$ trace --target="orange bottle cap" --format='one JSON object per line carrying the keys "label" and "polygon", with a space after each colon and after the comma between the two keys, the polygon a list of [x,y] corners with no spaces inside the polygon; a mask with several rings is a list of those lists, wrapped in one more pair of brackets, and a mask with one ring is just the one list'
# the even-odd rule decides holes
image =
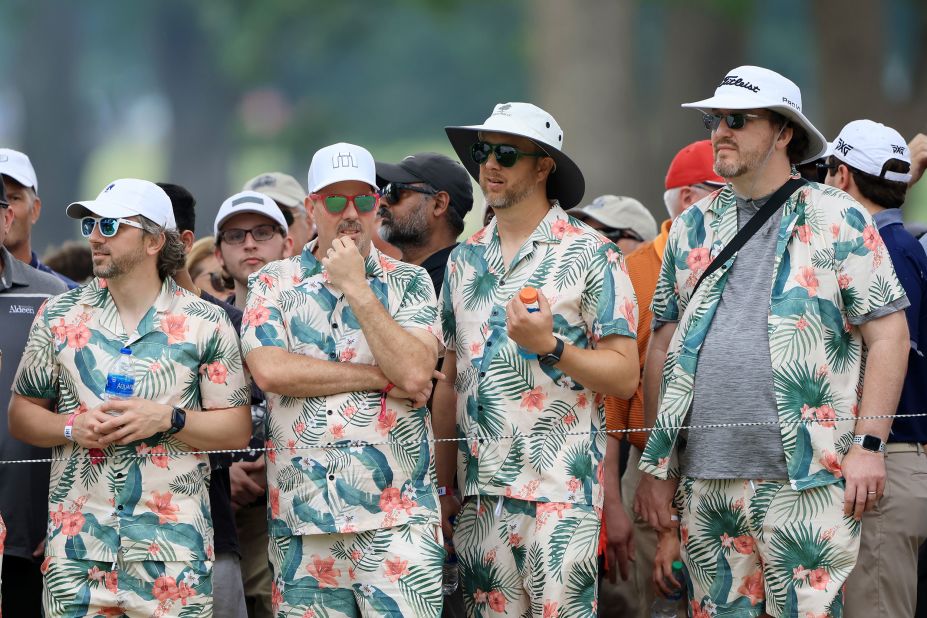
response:
{"label": "orange bottle cap", "polygon": [[538,302],[538,291],[535,287],[524,287],[524,288],[520,290],[519,295],[520,300],[525,304],[530,304]]}

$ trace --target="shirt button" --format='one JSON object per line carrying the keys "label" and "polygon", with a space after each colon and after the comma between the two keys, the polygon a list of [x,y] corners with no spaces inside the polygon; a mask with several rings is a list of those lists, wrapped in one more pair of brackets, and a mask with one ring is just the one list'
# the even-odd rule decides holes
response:
{"label": "shirt button", "polygon": [[482,405],[478,405],[477,410],[481,412],[483,411],[483,407]]}
{"label": "shirt button", "polygon": [[337,356],[336,353],[333,352],[329,354],[329,358],[333,360],[336,359]]}
{"label": "shirt button", "polygon": [[117,510],[121,511],[124,510],[124,506],[122,505],[118,505],[117,508]]}
{"label": "shirt button", "polygon": [[333,414],[333,410],[329,409],[327,411],[327,415],[332,416]]}
{"label": "shirt button", "polygon": [[339,327],[340,326],[336,323],[332,323],[331,327],[333,328],[331,329],[338,329]]}
{"label": "shirt button", "polygon": [[479,372],[479,377],[481,378],[485,377],[485,372]]}
{"label": "shirt button", "polygon": [[487,347],[491,347],[492,343],[492,341],[487,341],[486,345]]}
{"label": "shirt button", "polygon": [[122,472],[119,472],[115,474],[116,479],[117,478],[122,478],[126,475]]}
{"label": "shirt button", "polygon": [[330,481],[334,481],[335,480],[335,476],[334,474],[330,474],[328,477],[328,478]]}
{"label": "shirt button", "polygon": [[504,279],[500,279],[499,284],[500,286],[504,286],[506,282],[505,281]]}

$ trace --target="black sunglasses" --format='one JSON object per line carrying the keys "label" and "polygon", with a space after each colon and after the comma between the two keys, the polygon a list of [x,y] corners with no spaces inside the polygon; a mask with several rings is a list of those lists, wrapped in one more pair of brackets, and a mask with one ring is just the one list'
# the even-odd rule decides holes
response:
{"label": "black sunglasses", "polygon": [[817,170],[819,182],[823,183],[829,173],[835,174],[841,163],[834,161],[829,162],[826,160],[816,162],[815,166]]}
{"label": "black sunglasses", "polygon": [[719,114],[709,114],[703,114],[703,124],[709,131],[713,132],[717,130],[722,120],[726,123],[727,127],[733,130],[738,130],[743,128],[748,120],[760,119],[766,117],[761,115],[748,113],[734,113],[721,115]]}
{"label": "black sunglasses", "polygon": [[236,245],[244,243],[249,232],[256,243],[270,240],[278,231],[283,234],[283,230],[278,225],[270,224],[262,224],[250,229],[232,228],[220,232],[219,237],[221,241],[231,245]]}
{"label": "black sunglasses", "polygon": [[406,190],[428,195],[435,195],[439,192],[425,184],[425,186],[395,182],[390,182],[380,190],[380,196],[385,199],[389,205],[397,205],[401,199],[401,191]]}
{"label": "black sunglasses", "polygon": [[545,152],[528,152],[522,151],[514,146],[506,144],[493,144],[482,141],[474,143],[471,147],[471,157],[473,161],[479,165],[483,165],[488,161],[490,154],[494,154],[496,159],[500,166],[508,168],[514,166],[520,157],[524,156],[538,158],[548,156]]}
{"label": "black sunglasses", "polygon": [[629,228],[625,228],[621,229],[615,229],[604,234],[606,238],[614,242],[625,239],[634,240],[634,241],[643,242],[644,240],[641,236]]}

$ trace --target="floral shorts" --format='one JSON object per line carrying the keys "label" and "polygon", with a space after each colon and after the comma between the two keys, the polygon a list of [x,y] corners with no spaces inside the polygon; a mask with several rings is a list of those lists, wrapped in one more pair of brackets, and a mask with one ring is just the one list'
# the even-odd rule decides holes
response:
{"label": "floral shorts", "polygon": [[110,617],[147,618],[152,617],[212,618],[213,614],[211,571],[212,561],[175,562],[140,561],[112,563],[48,556],[42,566],[44,575],[43,602],[46,618]]}
{"label": "floral shorts", "polygon": [[852,518],[843,515],[844,491],[842,483],[798,491],[792,489],[786,481],[704,480],[682,478],[676,498],[681,515],[680,526],[683,562],[685,566],[691,616],[698,618],[726,615],[750,618],[766,612],[772,616],[798,616],[805,618],[841,616],[843,603],[843,584],[855,565],[859,547],[860,524]]}
{"label": "floral shorts", "polygon": [[460,566],[461,583],[468,616],[483,618],[493,616],[555,616],[595,617],[597,610],[598,549],[600,525],[599,511],[591,506],[568,503],[545,503],[483,495],[478,502],[473,496],[467,499],[458,518],[454,539]]}
{"label": "floral shorts", "polygon": [[440,616],[442,608],[442,566],[445,554],[440,527],[433,524],[412,524],[383,529],[348,534],[333,534],[281,537],[270,537],[269,556],[273,574],[272,593],[273,612],[276,618],[294,618],[378,616],[418,618],[430,618]]}

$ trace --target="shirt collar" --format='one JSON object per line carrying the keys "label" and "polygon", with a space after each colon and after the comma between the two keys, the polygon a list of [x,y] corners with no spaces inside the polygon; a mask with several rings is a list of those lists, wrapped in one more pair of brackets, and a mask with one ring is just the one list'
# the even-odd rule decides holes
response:
{"label": "shirt collar", "polygon": [[888,208],[873,214],[873,219],[878,229],[880,229],[888,225],[895,224],[903,224],[903,216],[900,208]]}
{"label": "shirt collar", "polygon": [[[303,270],[303,277],[306,278],[319,274],[323,271],[323,266],[320,260],[316,258],[313,252],[318,244],[318,239],[316,238],[306,244],[300,256],[300,264]],[[373,278],[382,279],[384,274],[382,264],[387,263],[391,264],[396,261],[385,255],[380,253],[371,241],[369,253],[365,258],[365,270],[367,278]]]}
{"label": "shirt collar", "polygon": [[2,255],[3,265],[3,271],[0,277],[0,289],[8,289],[14,286],[29,286],[29,279],[25,270],[32,267],[23,263],[17,259],[4,247],[0,245],[0,255]]}
{"label": "shirt collar", "polygon": [[[116,335],[122,335],[131,336],[131,333],[124,333],[121,321],[108,289],[105,279],[95,277],[86,285],[81,288],[78,303],[87,306],[104,310],[99,315],[98,319],[101,326]],[[141,320],[136,329],[139,337],[144,336],[154,328],[154,315],[170,312],[178,296],[183,295],[172,277],[167,277],[162,282],[160,291],[152,306]]]}
{"label": "shirt collar", "polygon": [[[526,241],[526,245],[535,242],[541,242],[551,244],[559,244],[562,239],[564,230],[568,227],[576,227],[570,222],[571,216],[564,211],[557,200],[550,200],[550,209]],[[493,218],[488,225],[477,232],[466,243],[472,245],[487,245],[501,243],[498,236],[497,219]]]}

